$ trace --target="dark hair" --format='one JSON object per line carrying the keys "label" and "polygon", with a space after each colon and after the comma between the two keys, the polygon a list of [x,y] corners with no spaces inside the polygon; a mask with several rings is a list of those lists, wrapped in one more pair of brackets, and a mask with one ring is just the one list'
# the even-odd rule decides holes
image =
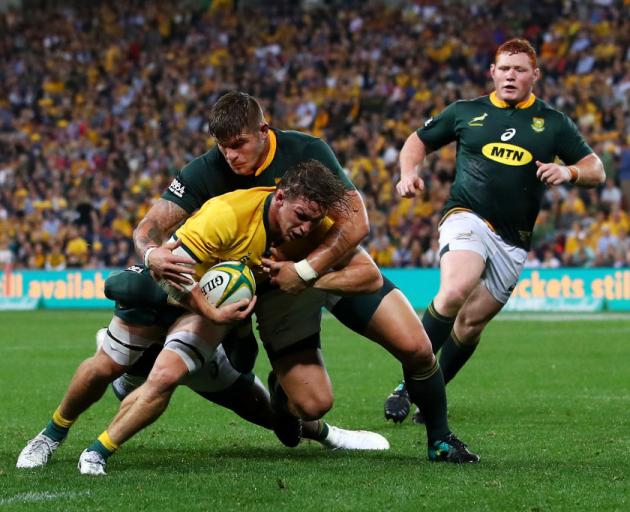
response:
{"label": "dark hair", "polygon": [[495,54],[495,63],[500,53],[506,53],[510,55],[521,53],[525,53],[529,58],[531,64],[534,69],[537,67],[537,59],[536,52],[530,42],[524,39],[512,39],[500,45]]}
{"label": "dark hair", "polygon": [[318,204],[325,210],[344,215],[348,214],[350,207],[345,185],[341,178],[335,174],[327,167],[319,161],[311,159],[297,164],[286,171],[278,183],[277,188],[283,190],[287,199],[303,198]]}
{"label": "dark hair", "polygon": [[265,122],[262,108],[256,99],[247,93],[236,91],[230,91],[219,98],[211,109],[209,116],[209,133],[220,141],[228,140],[239,135],[246,130],[253,132],[257,131],[261,123]]}

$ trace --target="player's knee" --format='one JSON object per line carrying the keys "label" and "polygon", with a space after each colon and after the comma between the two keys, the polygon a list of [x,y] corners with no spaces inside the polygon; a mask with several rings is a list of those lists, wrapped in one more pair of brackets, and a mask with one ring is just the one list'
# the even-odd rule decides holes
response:
{"label": "player's knee", "polygon": [[469,290],[462,287],[454,287],[440,290],[438,298],[439,301],[447,311],[449,315],[454,311],[458,311],[462,307],[469,295]]}
{"label": "player's knee", "polygon": [[162,395],[170,395],[175,389],[182,377],[181,372],[167,366],[157,365],[151,370],[146,382],[146,391],[151,394]]}
{"label": "player's knee", "polygon": [[403,367],[414,372],[422,372],[430,368],[432,368],[435,363],[435,358],[431,344],[427,339],[427,343],[422,342],[418,342],[413,349],[403,352],[399,358],[400,361]]}
{"label": "player's knee", "polygon": [[87,380],[91,383],[94,382],[111,382],[125,372],[126,367],[117,363],[101,350],[96,355],[86,360],[82,363],[82,372]]}
{"label": "player's knee", "polygon": [[296,401],[290,400],[291,406],[297,415],[304,420],[310,421],[319,419],[325,415],[332,407],[333,403],[333,397],[331,393],[320,393],[318,394],[311,394],[300,397]]}

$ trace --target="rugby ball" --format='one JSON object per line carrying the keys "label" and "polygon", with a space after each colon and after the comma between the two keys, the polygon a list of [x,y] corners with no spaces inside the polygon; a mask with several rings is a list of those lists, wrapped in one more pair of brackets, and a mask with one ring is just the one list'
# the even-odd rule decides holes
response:
{"label": "rugby ball", "polygon": [[217,307],[226,304],[231,304],[242,299],[250,299],[254,296],[256,289],[256,284],[254,276],[250,268],[246,265],[239,261],[224,261],[212,267],[203,275],[199,281],[199,286],[203,294],[210,303]]}

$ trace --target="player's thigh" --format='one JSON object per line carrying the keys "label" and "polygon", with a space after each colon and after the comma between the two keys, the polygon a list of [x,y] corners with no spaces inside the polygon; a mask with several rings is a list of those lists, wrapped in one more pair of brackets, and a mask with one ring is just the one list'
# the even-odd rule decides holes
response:
{"label": "player's thigh", "polygon": [[164,351],[170,351],[179,356],[191,373],[198,370],[211,361],[217,347],[230,330],[232,326],[216,324],[199,315],[188,313],[178,318],[169,329],[164,345]]}
{"label": "player's thigh", "polygon": [[318,338],[321,330],[321,311],[326,299],[326,293],[310,288],[297,295],[290,295],[276,289],[268,291],[259,295],[255,310],[260,339],[270,358],[274,358],[276,354],[281,354],[290,350],[298,344],[302,344],[306,340]]}
{"label": "player's thigh", "polygon": [[330,293],[326,295],[325,307],[330,311],[333,316],[347,327],[360,335],[367,335],[368,327],[377,310],[380,308],[383,301],[396,287],[392,281],[383,275],[383,284],[380,289],[375,292],[368,294],[362,294],[347,296],[341,296]]}
{"label": "player's thigh", "polygon": [[434,303],[440,313],[447,315],[454,314],[453,308],[457,308],[461,306],[468,296],[475,288],[483,275],[489,252],[486,243],[490,229],[484,221],[470,212],[459,212],[449,215],[439,227],[440,262],[440,287]]}
{"label": "player's thigh", "polygon": [[381,345],[401,361],[405,361],[411,357],[432,359],[432,346],[419,318],[408,300],[400,290],[394,289],[384,297],[368,323],[365,336]]}
{"label": "player's thigh", "polygon": [[488,235],[488,243],[492,248],[492,255],[487,259],[486,269],[482,281],[482,283],[494,298],[499,302],[504,304],[508,301],[511,294],[517,283],[527,258],[527,252],[523,249],[507,243],[502,240],[498,235],[492,233]]}
{"label": "player's thigh", "polygon": [[163,342],[166,330],[160,326],[142,325],[137,325],[131,324],[114,315],[110,322],[105,335],[102,340],[102,344],[97,355],[102,352],[113,361],[117,364],[123,367],[129,367],[135,363],[152,345]]}

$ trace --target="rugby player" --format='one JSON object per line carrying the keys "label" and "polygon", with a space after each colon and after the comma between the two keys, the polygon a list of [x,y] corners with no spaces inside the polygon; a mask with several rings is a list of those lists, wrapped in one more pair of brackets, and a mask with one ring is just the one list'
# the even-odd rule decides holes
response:
{"label": "rugby player", "polygon": [[[246,93],[232,91],[221,97],[212,108],[209,117],[209,131],[218,143],[212,149],[194,160],[180,171],[162,197],[150,210],[134,232],[135,249],[158,279],[166,279],[174,283],[185,284],[190,259],[173,254],[172,245],[165,243],[176,227],[211,197],[239,188],[274,184],[293,164],[309,159],[316,159],[344,180],[352,213],[345,218],[338,218],[322,243],[299,262],[268,262],[274,283],[283,290],[294,293],[313,285],[319,275],[353,250],[368,232],[367,213],[360,196],[350,182],[329,146],[320,139],[303,133],[273,129],[266,123],[261,107],[255,99]],[[401,362],[411,400],[424,411],[429,460],[459,463],[480,460],[451,431],[448,424],[446,394],[441,370],[434,356],[430,342],[415,312],[403,294],[387,279],[383,277],[383,285],[376,293],[346,297],[330,294],[326,306],[334,316],[352,330],[381,345]],[[292,358],[291,351],[299,350],[313,361],[319,342],[319,337],[303,338],[284,353],[269,357]],[[320,394],[309,398],[310,404],[302,413],[307,417],[320,417],[331,406],[331,395]],[[301,383],[282,372],[272,375],[271,393],[286,391],[288,387],[301,387]],[[284,313],[283,320],[290,326],[300,326],[299,310],[294,318]],[[293,340],[299,340],[299,330]]]}
{"label": "rugby player", "polygon": [[[401,178],[396,187],[400,196],[409,198],[424,190],[424,181],[417,173],[427,154],[457,140],[456,176],[443,211],[439,229],[440,259],[440,284],[438,292],[424,313],[422,321],[436,354],[441,349],[440,362],[445,382],[449,382],[470,358],[479,344],[482,331],[507,301],[518,280],[531,244],[531,236],[546,186],[569,184],[582,187],[595,187],[606,181],[602,163],[580,134],[571,119],[535,96],[532,91],[540,75],[535,50],[527,40],[515,39],[503,43],[498,49],[490,69],[495,88],[491,94],[472,100],[454,102],[408,137],[400,153]],[[409,382],[405,381],[385,401],[386,416],[401,422],[409,411],[406,395]],[[556,163],[557,156],[564,163]]]}
{"label": "rugby player", "polygon": [[[277,187],[260,187],[248,190],[239,190],[208,200],[175,234],[180,249],[190,255],[195,263],[195,282],[213,265],[223,260],[240,260],[249,266],[261,284],[267,277],[262,267],[262,257],[275,245],[284,253],[299,258],[308,246],[319,243],[334,221],[325,216],[331,210],[341,215],[347,208],[344,183],[319,162],[310,160],[296,165],[283,176]],[[163,413],[176,387],[206,364],[231,326],[206,299],[196,284],[189,289],[175,291],[169,286],[170,299],[186,307],[191,313],[182,313],[168,329],[163,350],[159,353],[145,383],[123,400],[119,412],[107,429],[81,454],[78,465],[81,474],[104,475],[107,459],[127,440],[154,421]],[[261,334],[273,329],[274,351],[278,352],[283,349],[288,338],[282,336],[284,326],[279,316],[293,308],[300,309],[302,329],[310,328],[318,334],[322,307],[325,296],[320,290],[332,290],[353,293],[369,292],[378,288],[382,282],[378,269],[363,250],[357,249],[339,269],[321,275],[312,288],[296,297],[281,293],[266,301],[267,307],[255,309]],[[331,387],[320,353],[315,361],[296,360],[285,367],[286,372],[309,383],[288,396],[294,407],[304,407],[317,386]],[[236,303],[243,313],[250,314],[256,303],[256,296],[250,301],[244,299]],[[110,340],[117,344],[125,332],[117,332]],[[314,420],[318,419],[301,414],[302,419]],[[275,293],[262,290],[263,295]],[[271,359],[275,369],[277,360]],[[119,342],[115,350],[121,350]]]}
{"label": "rugby player", "polygon": [[[134,267],[107,279],[105,294],[117,300],[115,316],[110,324],[103,347],[91,361],[85,361],[76,374],[89,377],[72,382],[68,393],[46,428],[26,446],[18,459],[17,467],[37,467],[47,463],[52,453],[66,437],[69,428],[79,414],[102,396],[105,387],[140,357],[143,352],[166,338],[167,353],[162,359],[169,359],[168,350],[177,355],[175,359],[184,373],[190,373],[210,360],[213,352],[195,334],[195,326],[207,330],[208,338],[219,339],[225,327],[216,323],[209,325],[193,315],[182,315],[183,309],[167,304],[165,294],[141,267]],[[270,187],[232,194],[228,201],[218,197],[207,210],[215,228],[204,234],[204,241],[213,236],[224,244],[213,246],[212,257],[241,257],[255,266],[271,237],[300,239],[316,228],[324,233],[331,223],[318,224],[325,208],[345,199],[343,184],[317,162],[304,164],[287,178],[287,184],[276,192]],[[388,444],[382,436],[368,432],[346,431],[317,421],[306,425],[306,437],[318,436],[322,442],[334,448],[357,449],[381,449]],[[344,278],[341,288],[360,292],[378,287],[381,275],[368,257],[357,252],[358,270],[350,279],[341,272],[334,272],[321,277],[317,286],[336,286],[336,275]],[[305,205],[297,182],[305,177],[306,197],[320,190],[318,210],[313,211],[310,203]],[[68,420],[63,417],[63,406],[76,404],[78,396],[85,405]],[[250,373],[255,356],[231,365],[241,373]],[[231,231],[235,212],[244,213],[238,228]],[[86,383],[91,393],[69,392]],[[97,473],[105,467],[92,464],[88,461],[84,463]],[[208,259],[198,272],[202,272],[216,260]],[[190,218],[191,231],[202,224]],[[201,297],[203,311],[207,314],[208,304]],[[219,222],[218,213],[228,216],[223,223]],[[249,315],[255,299],[243,313]],[[289,253],[293,249],[290,243],[284,250]],[[217,308],[210,307],[210,315],[214,315]],[[104,374],[95,379],[91,372]],[[257,204],[247,200],[255,195]],[[259,312],[260,319],[265,320],[265,313]],[[212,316],[222,322],[225,318]],[[101,364],[93,364],[97,357]],[[199,377],[192,380],[199,383]]]}

